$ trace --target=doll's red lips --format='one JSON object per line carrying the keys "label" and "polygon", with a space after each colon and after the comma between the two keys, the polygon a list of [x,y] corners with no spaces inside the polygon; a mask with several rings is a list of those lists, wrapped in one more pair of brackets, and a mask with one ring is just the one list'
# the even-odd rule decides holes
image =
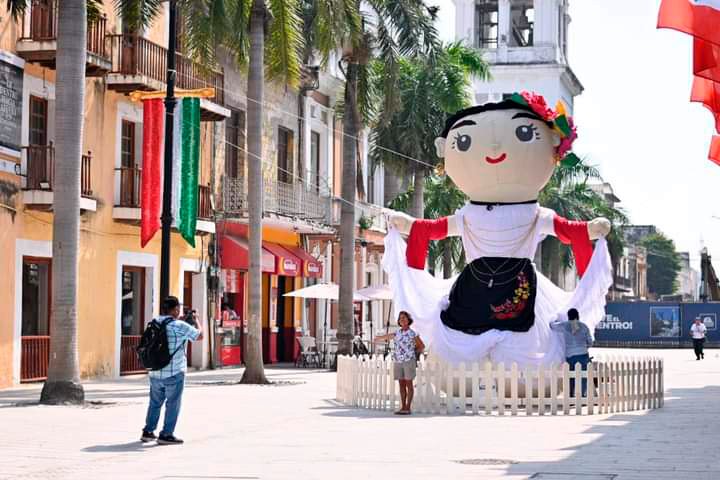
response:
{"label": "doll's red lips", "polygon": [[486,161],[491,164],[497,164],[502,162],[506,159],[506,155],[504,152],[502,155],[496,158],[486,157]]}

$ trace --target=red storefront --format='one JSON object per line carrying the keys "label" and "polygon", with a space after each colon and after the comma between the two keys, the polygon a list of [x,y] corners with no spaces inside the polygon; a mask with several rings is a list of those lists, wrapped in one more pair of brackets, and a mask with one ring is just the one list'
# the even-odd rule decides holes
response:
{"label": "red storefront", "polygon": [[[265,363],[293,362],[300,351],[295,337],[301,334],[299,330],[302,300],[283,295],[304,286],[303,277],[313,277],[318,278],[322,276],[322,264],[300,247],[269,242],[263,242],[263,252],[262,265],[263,355]],[[247,329],[246,307],[248,258],[247,239],[242,236],[226,233],[220,235],[221,266],[225,295],[224,301],[229,303],[238,316],[237,320],[226,322],[229,316],[225,313],[222,326],[223,336],[220,352],[224,365],[236,365],[242,361],[242,345]]]}

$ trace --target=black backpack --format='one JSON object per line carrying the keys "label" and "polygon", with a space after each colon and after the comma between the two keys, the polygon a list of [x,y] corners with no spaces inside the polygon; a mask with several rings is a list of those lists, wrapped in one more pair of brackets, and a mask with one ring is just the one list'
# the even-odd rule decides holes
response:
{"label": "black backpack", "polygon": [[171,355],[169,349],[169,344],[167,336],[167,324],[174,320],[172,318],[167,318],[161,322],[154,319],[147,326],[141,338],[140,343],[136,350],[143,367],[149,370],[159,370],[167,366],[177,351],[184,346],[184,341]]}

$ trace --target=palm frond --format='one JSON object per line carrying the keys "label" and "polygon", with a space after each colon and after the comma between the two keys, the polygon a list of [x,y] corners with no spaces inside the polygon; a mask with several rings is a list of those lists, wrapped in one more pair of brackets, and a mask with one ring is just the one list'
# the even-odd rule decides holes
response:
{"label": "palm frond", "polygon": [[116,13],[123,20],[123,24],[127,26],[128,30],[133,31],[140,31],[151,26],[152,22],[157,19],[163,10],[162,0],[114,0]]}
{"label": "palm frond", "polygon": [[250,47],[249,36],[249,23],[252,4],[252,0],[234,0],[229,2],[228,11],[228,17],[230,20],[230,27],[227,33],[225,44],[233,54],[238,65],[242,67],[246,66],[249,60],[249,51]]}
{"label": "palm frond", "polygon": [[218,46],[227,42],[225,36],[229,29],[227,18],[226,0],[179,0],[178,7],[180,14],[178,18],[181,23],[179,31],[184,32],[183,41],[187,54],[205,68],[210,68],[216,64],[216,55]]}
{"label": "palm frond", "polygon": [[286,84],[292,87],[297,87],[300,79],[301,55],[303,46],[302,25],[300,14],[299,4],[297,0],[269,0],[269,10],[272,16],[268,26],[268,41],[266,45],[266,63],[268,77],[280,79]]}

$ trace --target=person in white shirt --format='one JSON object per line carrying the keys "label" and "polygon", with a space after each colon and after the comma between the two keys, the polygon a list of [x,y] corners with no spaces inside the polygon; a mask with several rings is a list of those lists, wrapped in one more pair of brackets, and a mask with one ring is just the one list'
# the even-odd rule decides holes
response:
{"label": "person in white shirt", "polygon": [[696,318],[693,324],[690,329],[690,334],[692,338],[694,350],[696,356],[696,360],[704,359],[703,345],[704,345],[707,329],[705,325],[702,322],[700,318]]}

